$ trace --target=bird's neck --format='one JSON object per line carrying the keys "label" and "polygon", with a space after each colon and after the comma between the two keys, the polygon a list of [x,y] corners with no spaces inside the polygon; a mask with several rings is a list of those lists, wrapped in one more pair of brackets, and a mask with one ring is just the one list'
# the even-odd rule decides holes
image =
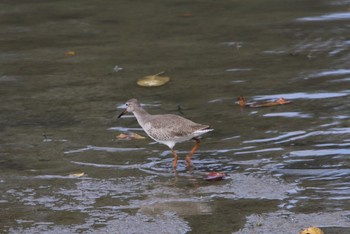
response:
{"label": "bird's neck", "polygon": [[133,113],[135,116],[139,124],[142,126],[144,125],[150,115],[150,114],[143,109],[139,109],[133,112],[135,113]]}

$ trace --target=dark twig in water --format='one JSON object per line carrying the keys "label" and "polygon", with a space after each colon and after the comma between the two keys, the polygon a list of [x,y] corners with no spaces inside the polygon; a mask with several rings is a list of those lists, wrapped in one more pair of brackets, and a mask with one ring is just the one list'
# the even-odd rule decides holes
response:
{"label": "dark twig in water", "polygon": [[177,110],[182,116],[184,114],[182,110],[182,108],[180,104],[178,104],[177,106]]}
{"label": "dark twig in water", "polygon": [[48,141],[52,141],[51,140],[49,137],[53,135],[42,133],[44,134],[42,134],[44,138],[44,142]]}

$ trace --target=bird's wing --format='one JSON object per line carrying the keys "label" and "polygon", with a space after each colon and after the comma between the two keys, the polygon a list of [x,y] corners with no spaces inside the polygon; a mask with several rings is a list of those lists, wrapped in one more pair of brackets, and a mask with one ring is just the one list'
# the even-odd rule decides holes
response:
{"label": "bird's wing", "polygon": [[173,115],[169,114],[170,115],[162,115],[162,118],[154,118],[149,121],[149,122],[152,127],[150,134],[162,134],[165,138],[182,137],[187,136],[191,134],[195,131],[197,130],[209,128],[209,126],[207,125],[203,125],[195,123],[192,121],[177,115]]}

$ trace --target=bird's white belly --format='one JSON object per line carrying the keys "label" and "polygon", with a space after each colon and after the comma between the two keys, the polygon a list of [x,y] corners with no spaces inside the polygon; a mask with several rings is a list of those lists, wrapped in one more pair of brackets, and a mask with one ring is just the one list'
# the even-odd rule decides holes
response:
{"label": "bird's white belly", "polygon": [[170,140],[163,140],[155,139],[150,136],[152,139],[162,144],[164,144],[168,146],[168,147],[172,149],[175,145],[177,143],[183,142],[189,140],[193,138],[194,137],[180,137],[174,138]]}
{"label": "bird's white belly", "polygon": [[153,131],[152,127],[150,123],[145,123],[142,127],[149,137],[156,141],[157,142],[167,145],[171,149],[176,145],[174,144],[186,141],[187,141],[193,138],[201,135],[212,130],[213,129],[207,129],[194,131],[193,133],[188,135],[180,136],[169,137],[165,131],[164,133],[161,129],[157,132]]}

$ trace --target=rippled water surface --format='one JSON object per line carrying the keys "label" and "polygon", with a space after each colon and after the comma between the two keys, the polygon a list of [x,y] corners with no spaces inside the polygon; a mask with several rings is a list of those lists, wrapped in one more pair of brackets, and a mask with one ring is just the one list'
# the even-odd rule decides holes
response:
{"label": "rippled water surface", "polygon": [[[0,2],[0,189],[0,233],[296,233],[307,226],[319,226],[327,233],[350,233],[350,125],[350,72],[349,1],[114,1],[19,1]],[[196,122],[210,125],[216,130],[203,136],[202,143],[193,157],[193,169],[186,169],[184,158],[192,147],[193,141],[175,145],[180,157],[178,172],[172,170],[172,154],[166,146],[155,143],[148,138],[131,115],[117,119],[125,101],[133,97],[137,98],[151,114],[169,113],[182,115]],[[291,104],[260,108],[240,108],[235,102],[240,94],[251,102],[267,102],[283,97]],[[152,88],[139,87],[136,83],[139,78],[162,72],[172,80],[163,86]],[[137,140],[119,140],[117,134],[135,132],[147,138]],[[226,173],[225,179],[220,181],[206,181],[204,176],[213,171]]]}

